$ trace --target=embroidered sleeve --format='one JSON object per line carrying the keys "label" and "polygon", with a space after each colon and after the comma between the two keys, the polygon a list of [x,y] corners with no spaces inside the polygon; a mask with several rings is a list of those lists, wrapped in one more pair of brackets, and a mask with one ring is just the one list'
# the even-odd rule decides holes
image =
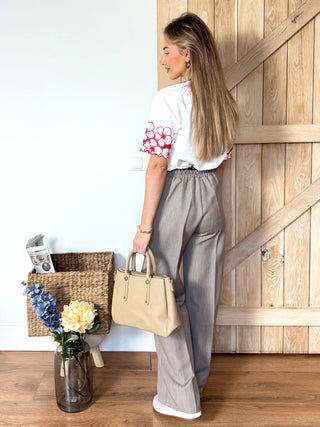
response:
{"label": "embroidered sleeve", "polygon": [[158,92],[153,101],[142,145],[140,151],[156,155],[159,157],[169,158],[171,148],[175,141],[176,137],[176,133],[174,133],[175,124],[175,116],[169,101],[163,94]]}
{"label": "embroidered sleeve", "polygon": [[147,152],[150,154],[155,154],[160,157],[168,158],[170,153],[171,147],[174,140],[175,136],[172,129],[168,126],[160,126],[156,127],[152,121],[149,121],[147,125],[145,136],[141,150],[143,152]]}

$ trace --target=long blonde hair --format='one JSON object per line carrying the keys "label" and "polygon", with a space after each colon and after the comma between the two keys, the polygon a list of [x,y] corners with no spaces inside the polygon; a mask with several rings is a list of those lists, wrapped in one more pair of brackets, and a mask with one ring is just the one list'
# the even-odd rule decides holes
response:
{"label": "long blonde hair", "polygon": [[199,161],[209,161],[227,151],[232,145],[239,119],[239,111],[236,103],[225,84],[222,67],[217,51],[213,35],[207,26],[195,13],[185,13],[173,20],[164,28],[164,37],[182,51],[188,48],[190,52],[190,63],[189,74],[192,97],[192,138],[195,155]]}

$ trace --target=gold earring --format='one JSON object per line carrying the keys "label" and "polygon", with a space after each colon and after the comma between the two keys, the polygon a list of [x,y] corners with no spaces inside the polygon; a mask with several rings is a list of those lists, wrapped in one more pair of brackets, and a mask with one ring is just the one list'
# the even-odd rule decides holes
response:
{"label": "gold earring", "polygon": [[191,65],[190,62],[185,62],[185,66],[188,70],[189,69]]}

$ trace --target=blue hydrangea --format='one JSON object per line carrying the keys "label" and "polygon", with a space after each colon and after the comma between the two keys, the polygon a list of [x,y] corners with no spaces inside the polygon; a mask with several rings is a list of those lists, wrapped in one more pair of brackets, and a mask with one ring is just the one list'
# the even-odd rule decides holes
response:
{"label": "blue hydrangea", "polygon": [[57,331],[58,333],[62,333],[63,329],[61,325],[61,313],[57,310],[56,299],[48,292],[44,292],[44,285],[38,283],[34,284],[30,284],[24,293],[24,295],[30,297],[31,305],[35,311],[40,320],[52,331]]}

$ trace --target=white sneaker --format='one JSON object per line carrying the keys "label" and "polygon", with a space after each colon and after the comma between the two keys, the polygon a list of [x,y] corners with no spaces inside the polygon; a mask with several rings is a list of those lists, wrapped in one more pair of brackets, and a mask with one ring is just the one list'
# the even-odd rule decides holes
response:
{"label": "white sneaker", "polygon": [[161,414],[173,416],[185,419],[193,419],[197,418],[201,416],[201,411],[194,413],[188,413],[182,412],[172,409],[169,407],[160,403],[158,399],[158,395],[155,395],[153,401],[153,406],[154,410]]}

